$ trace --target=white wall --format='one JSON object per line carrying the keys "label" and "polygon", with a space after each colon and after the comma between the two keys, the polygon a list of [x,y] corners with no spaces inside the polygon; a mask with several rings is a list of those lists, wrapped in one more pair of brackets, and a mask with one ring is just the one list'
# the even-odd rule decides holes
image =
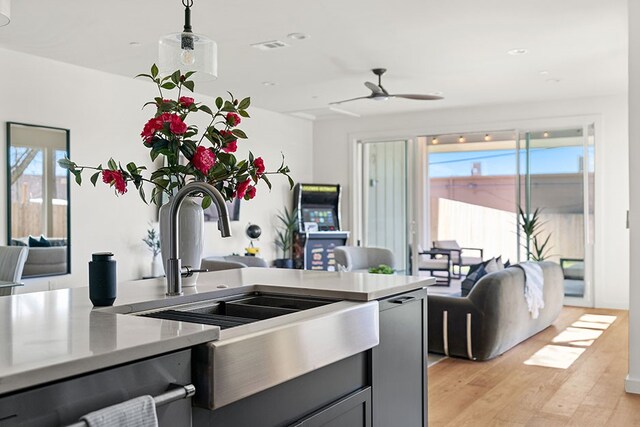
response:
{"label": "white wall", "polygon": [[[630,193],[630,213],[629,217],[630,231],[630,277],[640,277],[640,265],[634,261],[638,261],[640,254],[640,169],[638,165],[640,158],[640,122],[636,119],[640,113],[640,79],[638,75],[640,71],[640,4],[635,1],[629,1],[629,114],[630,120],[629,137]],[[629,296],[629,371],[625,386],[627,391],[640,394],[640,284],[635,280],[630,283]]]}
{"label": "white wall", "polygon": [[[7,50],[0,49],[0,120],[67,128],[71,130],[71,159],[80,164],[95,165],[106,162],[109,158],[149,165],[148,150],[143,147],[139,135],[143,125],[152,113],[151,109],[141,110],[142,105],[156,95],[155,88],[151,83],[113,75]],[[71,202],[72,274],[39,279],[27,279],[23,292],[63,287],[86,286],[90,254],[97,251],[113,251],[118,264],[118,281],[131,280],[147,275],[151,256],[141,241],[151,220],[156,220],[156,207],[144,205],[133,188],[125,196],[116,197],[108,187],[100,182],[96,189],[89,183],[87,174],[84,186],[71,185]],[[249,148],[265,158],[269,170],[280,165],[280,152],[285,153],[295,180],[308,181],[312,175],[311,146],[313,125],[309,122],[251,107],[252,118],[242,124],[250,138],[248,143],[239,143],[241,156]],[[243,235],[247,222],[257,223],[264,229],[260,244],[267,259],[274,259],[272,222],[276,210],[292,201],[285,179],[273,178],[274,188],[271,194],[261,183],[255,200],[242,203],[241,221],[233,225],[233,237],[223,242],[212,224],[206,224],[205,255],[242,252],[248,241]],[[6,152],[4,148],[0,152],[0,200],[6,200]],[[0,245],[6,242],[6,204],[2,203],[0,221]],[[6,137],[4,127],[0,134],[0,144],[5,147]],[[199,101],[213,104],[211,98],[197,97]]]}
{"label": "white wall", "polygon": [[628,264],[629,242],[626,227],[626,212],[628,205],[629,172],[627,163],[628,147],[628,111],[626,95],[540,103],[477,107],[463,109],[439,110],[363,118],[350,118],[319,122],[314,127],[314,181],[345,184],[345,193],[343,199],[343,221],[347,230],[352,227],[351,207],[352,149],[355,139],[412,137],[422,135],[446,133],[514,129],[535,129],[561,127],[596,121],[596,197],[595,276],[595,306],[600,307],[623,308],[628,307],[628,289],[629,283]]}

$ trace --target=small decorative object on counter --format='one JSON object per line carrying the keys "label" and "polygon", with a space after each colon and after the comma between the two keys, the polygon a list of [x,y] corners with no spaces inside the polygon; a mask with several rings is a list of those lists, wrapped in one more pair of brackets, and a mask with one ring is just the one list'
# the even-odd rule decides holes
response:
{"label": "small decorative object on counter", "polygon": [[112,258],[114,253],[108,252],[92,253],[92,261],[89,262],[89,293],[90,299],[94,306],[112,306],[116,298],[116,261]]}
{"label": "small decorative object on counter", "polygon": [[289,269],[293,268],[292,249],[294,233],[293,234],[298,222],[298,210],[294,208],[291,212],[285,207],[283,212],[278,213],[277,218],[280,222],[281,228],[276,230],[276,238],[275,243],[278,248],[282,250],[283,257],[273,261],[276,268],[285,268]]}

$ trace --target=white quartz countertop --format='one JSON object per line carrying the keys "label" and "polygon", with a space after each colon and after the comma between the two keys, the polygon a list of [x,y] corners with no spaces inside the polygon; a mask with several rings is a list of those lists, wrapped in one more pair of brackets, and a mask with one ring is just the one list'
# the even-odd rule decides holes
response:
{"label": "white quartz countertop", "polygon": [[370,301],[431,285],[434,279],[420,277],[333,272],[322,272],[259,268],[248,268],[200,274],[197,287],[184,288],[183,296],[167,297],[164,278],[126,282],[118,284],[117,297],[113,307],[93,309],[86,287],[0,297],[0,395],[21,389],[189,347],[218,339],[220,332],[219,327],[118,314],[153,309],[178,304],[256,291],[281,293],[358,301]]}

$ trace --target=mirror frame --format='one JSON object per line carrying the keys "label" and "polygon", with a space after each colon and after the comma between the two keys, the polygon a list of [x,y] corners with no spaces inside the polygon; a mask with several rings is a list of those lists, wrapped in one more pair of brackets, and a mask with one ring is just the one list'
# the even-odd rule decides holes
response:
{"label": "mirror frame", "polygon": [[[6,176],[7,180],[6,189],[7,225],[7,246],[11,246],[12,235],[11,234],[11,221],[12,217],[11,200],[11,168],[10,161],[11,139],[11,129],[12,125],[17,125],[27,127],[47,129],[65,132],[66,144],[66,156],[70,158],[70,129],[49,126],[39,125],[17,122],[6,122]],[[71,197],[70,172],[66,170],[67,212],[67,267],[66,272],[31,275],[23,277],[23,279],[65,275],[71,274],[71,245],[72,241],[71,236]]]}

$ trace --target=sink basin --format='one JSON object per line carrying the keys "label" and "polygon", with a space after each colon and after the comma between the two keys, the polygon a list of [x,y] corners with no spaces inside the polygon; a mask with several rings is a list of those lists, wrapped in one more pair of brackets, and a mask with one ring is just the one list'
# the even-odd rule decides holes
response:
{"label": "sink basin", "polygon": [[209,301],[181,305],[158,311],[138,314],[140,316],[220,326],[221,329],[225,329],[296,312],[329,304],[336,301],[331,300],[284,295],[267,294],[256,292],[229,299]]}

